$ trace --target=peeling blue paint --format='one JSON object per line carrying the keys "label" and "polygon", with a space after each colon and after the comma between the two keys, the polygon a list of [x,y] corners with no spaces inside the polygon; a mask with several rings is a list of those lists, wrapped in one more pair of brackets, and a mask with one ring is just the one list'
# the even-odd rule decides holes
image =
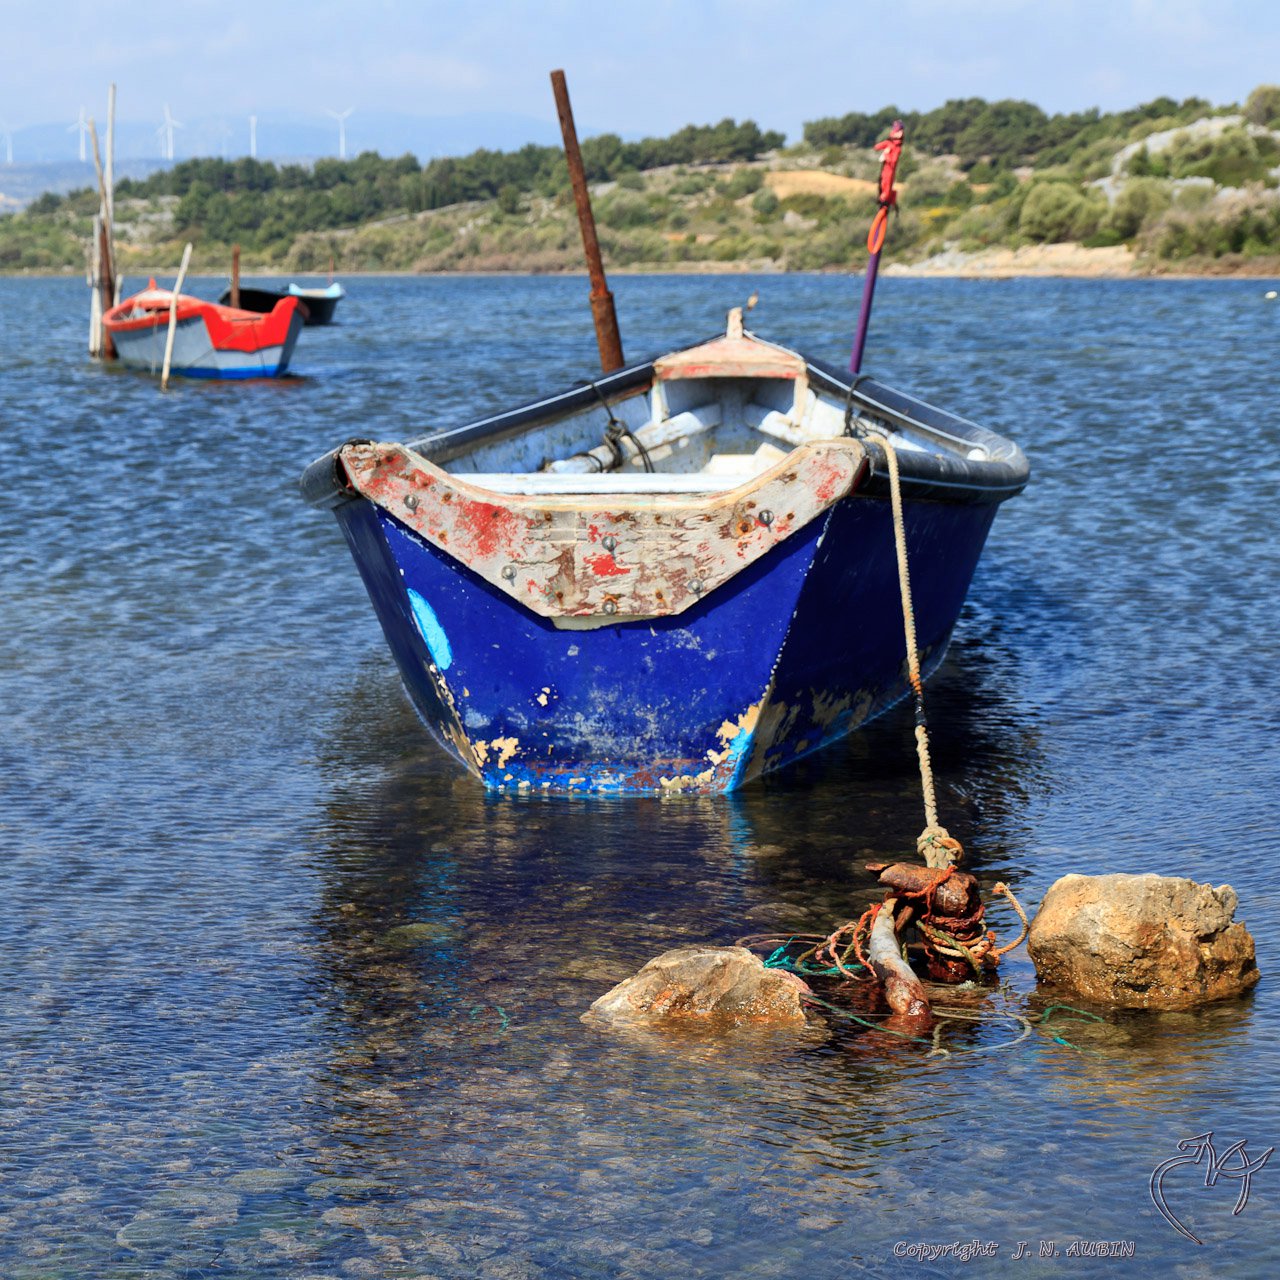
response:
{"label": "peeling blue paint", "polygon": [[[910,693],[902,672],[902,618],[889,506],[882,500],[850,500],[795,534],[680,617],[565,631],[530,612],[366,500],[336,508],[414,705],[437,740],[493,789],[642,793],[729,791],[818,749]],[[919,503],[907,509],[918,627],[926,676],[940,661],[992,517],[993,507]],[[754,722],[730,736],[724,726],[745,724],[752,707],[760,708]],[[463,747],[468,742],[488,747],[481,757]],[[826,523],[841,525],[819,541]],[[424,669],[430,660],[438,670],[433,680]],[[876,547],[874,556],[849,551]]]}
{"label": "peeling blue paint", "polygon": [[408,594],[415,621],[436,666],[441,671],[447,670],[452,663],[452,653],[447,636],[434,612],[423,596],[413,589],[408,589]]}
{"label": "peeling blue paint", "polygon": [[756,737],[755,732],[742,729],[730,741],[727,745],[728,754],[725,763],[731,779],[731,787],[737,785],[740,781]]}

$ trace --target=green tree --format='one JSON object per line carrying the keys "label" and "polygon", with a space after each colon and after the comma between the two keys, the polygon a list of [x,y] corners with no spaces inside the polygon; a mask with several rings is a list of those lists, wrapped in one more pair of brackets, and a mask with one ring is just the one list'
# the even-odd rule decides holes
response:
{"label": "green tree", "polygon": [[1031,103],[1015,100],[1004,100],[988,104],[956,138],[955,148],[962,165],[970,166],[985,157],[1013,164],[1022,163],[1032,158],[1046,137],[1049,119],[1040,108]]}

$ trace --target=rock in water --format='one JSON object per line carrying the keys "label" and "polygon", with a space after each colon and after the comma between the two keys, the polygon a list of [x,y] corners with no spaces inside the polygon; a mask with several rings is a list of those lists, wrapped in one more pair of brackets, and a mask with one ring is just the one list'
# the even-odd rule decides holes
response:
{"label": "rock in water", "polygon": [[638,973],[614,987],[591,1006],[590,1014],[611,1023],[650,1024],[667,1020],[721,1020],[725,1022],[800,1027],[807,1023],[800,998],[810,992],[806,984],[793,974],[765,967],[759,957],[742,947],[682,947],[666,952],[647,963]]}
{"label": "rock in water", "polygon": [[1095,876],[1072,874],[1060,878],[1049,890],[1031,926],[1027,945],[1039,979],[1094,1001],[1129,1008],[1174,1009],[1241,994],[1258,982],[1254,941],[1243,924],[1232,922],[1238,898],[1231,886],[1210,887],[1184,878],[1122,874]]}

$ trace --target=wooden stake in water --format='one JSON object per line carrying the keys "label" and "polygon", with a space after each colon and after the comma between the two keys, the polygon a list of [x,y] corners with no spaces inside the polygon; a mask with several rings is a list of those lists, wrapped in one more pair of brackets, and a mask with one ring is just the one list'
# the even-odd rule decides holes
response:
{"label": "wooden stake in water", "polygon": [[95,233],[100,243],[98,254],[98,271],[95,276],[93,310],[96,316],[96,346],[91,353],[106,359],[114,359],[116,354],[111,336],[101,325],[101,316],[115,304],[116,294],[114,276],[113,239],[110,221],[111,200],[100,153],[96,124],[91,116],[87,123],[91,135],[93,156],[100,199],[99,217],[95,220]]}
{"label": "wooden stake in water", "polygon": [[168,330],[162,370],[162,390],[167,389],[176,332],[178,300],[190,260],[193,246],[189,241],[185,246],[177,279],[171,294]]}
{"label": "wooden stake in water", "polygon": [[[109,87],[105,158],[106,213],[108,226],[114,228],[114,136],[116,95],[116,86],[113,82]],[[114,265],[114,242],[112,242],[112,259]]]}
{"label": "wooden stake in water", "polygon": [[240,245],[237,243],[232,246],[232,261],[230,291],[230,307],[240,309]]}
{"label": "wooden stake in water", "polygon": [[92,241],[90,247],[87,283],[90,288],[90,316],[88,348],[90,357],[96,357],[100,354],[102,326],[101,321],[102,313],[100,287],[101,273],[101,249],[103,241],[102,233],[101,214],[96,214],[93,221]]}

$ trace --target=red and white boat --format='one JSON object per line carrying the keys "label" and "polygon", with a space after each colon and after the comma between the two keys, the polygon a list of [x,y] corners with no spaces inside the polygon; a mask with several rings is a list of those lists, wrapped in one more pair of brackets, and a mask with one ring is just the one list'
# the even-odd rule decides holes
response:
{"label": "red and white boat", "polygon": [[[179,293],[171,373],[194,378],[237,379],[280,376],[285,373],[305,318],[296,296],[284,297],[265,315],[211,302]],[[147,288],[107,311],[102,321],[114,344],[120,362],[128,367],[158,373],[162,370],[173,291],[157,288],[153,278]]]}

